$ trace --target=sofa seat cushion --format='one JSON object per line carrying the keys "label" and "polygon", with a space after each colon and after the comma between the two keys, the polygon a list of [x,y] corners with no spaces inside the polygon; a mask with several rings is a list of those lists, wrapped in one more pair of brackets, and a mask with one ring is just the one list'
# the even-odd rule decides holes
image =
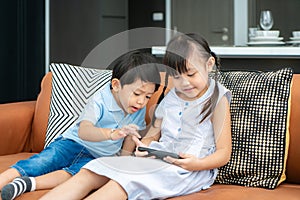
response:
{"label": "sofa seat cushion", "polygon": [[285,199],[292,200],[299,200],[300,194],[300,185],[293,184],[283,183],[274,190],[267,189],[254,187],[248,187],[236,185],[214,184],[210,189],[204,190],[189,195],[173,198],[171,200],[196,200],[200,199],[219,200],[270,200],[281,200]]}
{"label": "sofa seat cushion", "polygon": [[[300,192],[300,185],[283,183],[275,189],[277,190],[272,190],[260,188],[254,188],[234,185],[230,185],[216,184],[207,190],[203,190],[199,192],[184,196],[175,197],[173,198],[169,198],[169,200],[197,200],[201,199],[218,200],[264,200],[268,199],[277,200],[281,200],[285,199],[292,200],[299,200]],[[17,200],[21,199],[24,200],[31,200],[38,199],[50,190],[40,190],[32,192],[23,194],[22,196],[16,199]]]}

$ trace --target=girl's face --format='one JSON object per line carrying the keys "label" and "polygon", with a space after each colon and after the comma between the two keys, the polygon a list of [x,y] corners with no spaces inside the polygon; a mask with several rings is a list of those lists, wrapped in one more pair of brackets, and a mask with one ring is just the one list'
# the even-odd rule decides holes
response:
{"label": "girl's face", "polygon": [[202,96],[206,91],[208,87],[208,76],[214,64],[214,59],[215,58],[211,57],[206,61],[205,62],[202,58],[195,56],[191,56],[187,63],[187,72],[185,73],[179,74],[174,76],[173,79],[173,83],[176,89],[177,93],[178,96],[183,99],[189,101],[194,100]]}
{"label": "girl's face", "polygon": [[139,79],[132,83],[133,84],[128,84],[121,87],[120,81],[118,79],[114,79],[112,80],[113,94],[118,104],[126,114],[131,114],[145,107],[150,98],[153,94],[155,90],[155,84],[153,83],[148,82],[144,82]]}

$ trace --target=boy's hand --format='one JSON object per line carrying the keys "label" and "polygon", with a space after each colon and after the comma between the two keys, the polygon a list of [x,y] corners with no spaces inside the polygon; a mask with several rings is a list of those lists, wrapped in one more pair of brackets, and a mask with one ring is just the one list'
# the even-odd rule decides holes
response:
{"label": "boy's hand", "polygon": [[141,138],[140,134],[138,132],[139,127],[137,125],[133,124],[128,124],[130,125],[123,126],[122,128],[118,129],[111,133],[111,138],[112,140],[116,140],[126,137],[127,135],[131,135],[137,137],[137,138]]}
{"label": "boy's hand", "polygon": [[125,136],[130,135],[136,136],[137,138],[141,138],[140,134],[138,133],[139,127],[137,125],[133,124],[128,124],[130,125],[123,126],[120,130],[120,132],[124,134]]}
{"label": "boy's hand", "polygon": [[125,138],[128,135],[136,136],[137,138],[141,138],[140,134],[138,133],[139,127],[137,125],[133,124],[128,124],[130,125],[123,126],[120,130],[120,134],[123,134]]}
{"label": "boy's hand", "polygon": [[144,152],[138,151],[138,147],[147,147],[145,144],[140,141],[137,137],[133,136],[132,135],[132,140],[135,142],[136,146],[136,151],[134,152],[135,156],[139,157],[143,157],[148,155],[148,153],[149,152],[145,151]]}

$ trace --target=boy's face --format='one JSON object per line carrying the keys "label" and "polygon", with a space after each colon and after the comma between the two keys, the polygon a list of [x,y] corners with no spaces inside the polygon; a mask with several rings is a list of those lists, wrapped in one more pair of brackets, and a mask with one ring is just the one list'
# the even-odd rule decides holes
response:
{"label": "boy's face", "polygon": [[139,110],[146,106],[150,98],[153,94],[155,90],[155,84],[153,83],[148,82],[144,82],[139,79],[132,83],[133,84],[128,84],[121,87],[120,82],[119,80],[115,79],[113,81],[112,79],[113,94],[118,104],[123,110],[126,114],[131,114],[138,111]]}

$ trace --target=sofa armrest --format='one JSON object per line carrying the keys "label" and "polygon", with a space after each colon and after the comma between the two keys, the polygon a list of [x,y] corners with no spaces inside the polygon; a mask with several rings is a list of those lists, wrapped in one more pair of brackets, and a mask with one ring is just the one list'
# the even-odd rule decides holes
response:
{"label": "sofa armrest", "polygon": [[32,121],[33,119],[35,107],[35,101],[29,101],[25,102],[11,103],[4,104],[0,104],[0,155],[4,155],[18,153],[24,151],[24,147],[25,148],[30,137]]}

